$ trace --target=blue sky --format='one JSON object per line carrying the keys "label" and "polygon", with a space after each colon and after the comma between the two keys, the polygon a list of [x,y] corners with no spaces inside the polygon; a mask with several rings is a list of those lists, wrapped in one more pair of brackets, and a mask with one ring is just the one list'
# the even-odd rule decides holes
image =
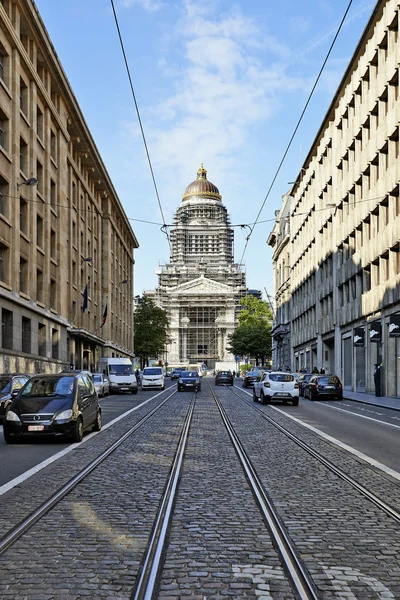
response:
{"label": "blue sky", "polygon": [[[323,61],[347,6],[349,0],[238,0],[114,0],[166,221],[170,223],[187,185],[195,179],[198,166],[203,162],[210,179],[219,189],[234,225],[254,222]],[[162,222],[140,132],[109,0],[36,0],[37,6],[127,214],[131,218]],[[248,287],[273,291],[271,250],[265,243],[273,225],[274,211],[280,207],[281,198],[297,175],[375,4],[374,0],[353,0],[353,4],[307,112],[259,220],[270,220],[256,226],[244,256]],[[156,266],[169,261],[169,245],[158,226],[130,221],[141,247],[136,251],[135,294],[157,286]],[[235,260],[240,261],[245,243],[245,231],[238,226],[235,230]]]}

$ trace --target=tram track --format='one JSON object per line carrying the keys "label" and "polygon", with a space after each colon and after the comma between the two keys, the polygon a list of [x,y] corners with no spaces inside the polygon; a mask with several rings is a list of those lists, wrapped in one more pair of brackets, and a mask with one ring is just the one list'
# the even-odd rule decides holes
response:
{"label": "tram track", "polygon": [[232,389],[232,393],[235,395],[247,405],[259,413],[261,417],[301,448],[309,454],[330,471],[349,484],[371,502],[397,522],[400,524],[400,512],[390,505],[384,500],[369,490],[324,456],[280,424],[252,402],[250,402],[236,391]]}
{"label": "tram track", "polygon": [[114,442],[93,460],[63,485],[46,500],[42,503],[16,526],[11,528],[0,540],[0,557],[12,545],[18,540],[35,524],[64,498],[80,483],[102,463],[131,436],[139,429],[176,394],[176,389],[174,392],[166,397],[161,403],[151,410],[117,440]]}

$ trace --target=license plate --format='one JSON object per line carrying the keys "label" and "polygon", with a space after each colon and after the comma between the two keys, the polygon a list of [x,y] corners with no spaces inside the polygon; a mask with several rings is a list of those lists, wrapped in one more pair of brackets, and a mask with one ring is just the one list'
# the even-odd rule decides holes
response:
{"label": "license plate", "polygon": [[130,388],[124,387],[119,388],[123,391],[125,391],[129,389]]}
{"label": "license plate", "polygon": [[193,384],[185,384],[186,387],[193,387]]}
{"label": "license plate", "polygon": [[290,396],[290,394],[282,392],[278,392],[274,395],[286,397]]}
{"label": "license plate", "polygon": [[28,431],[43,431],[44,429],[44,425],[30,425],[32,426],[28,426]]}
{"label": "license plate", "polygon": [[333,385],[328,385],[324,387],[326,388],[324,389],[335,389]]}

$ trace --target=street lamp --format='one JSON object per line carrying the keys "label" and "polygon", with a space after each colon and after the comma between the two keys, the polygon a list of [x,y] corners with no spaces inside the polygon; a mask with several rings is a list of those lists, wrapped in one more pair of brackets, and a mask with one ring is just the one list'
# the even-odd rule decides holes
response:
{"label": "street lamp", "polygon": [[17,185],[17,191],[22,185],[33,186],[34,186],[38,184],[38,179],[33,177],[34,178],[30,178],[18,184]]}

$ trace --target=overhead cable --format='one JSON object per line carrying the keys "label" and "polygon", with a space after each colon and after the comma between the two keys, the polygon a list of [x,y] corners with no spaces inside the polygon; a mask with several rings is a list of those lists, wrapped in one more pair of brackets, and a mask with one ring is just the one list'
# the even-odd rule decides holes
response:
{"label": "overhead cable", "polygon": [[339,34],[352,4],[353,0],[350,0],[348,5],[344,14],[325,58],[303,109],[281,160],[262,204],[250,232],[246,238],[246,240],[242,256],[239,264],[243,263],[244,256],[250,239],[263,209],[269,196],[286,157],[308,106],[324,69]]}
{"label": "overhead cable", "polygon": [[159,207],[163,222],[162,229],[163,233],[166,235],[171,251],[171,244],[168,232],[165,228],[167,227],[161,203],[150,156],[144,131],[137,102],[133,84],[127,59],[123,41],[115,8],[114,4],[114,0],[110,0],[111,2],[113,12],[116,26],[126,68],[136,111],[141,132],[143,141],[152,178]]}

